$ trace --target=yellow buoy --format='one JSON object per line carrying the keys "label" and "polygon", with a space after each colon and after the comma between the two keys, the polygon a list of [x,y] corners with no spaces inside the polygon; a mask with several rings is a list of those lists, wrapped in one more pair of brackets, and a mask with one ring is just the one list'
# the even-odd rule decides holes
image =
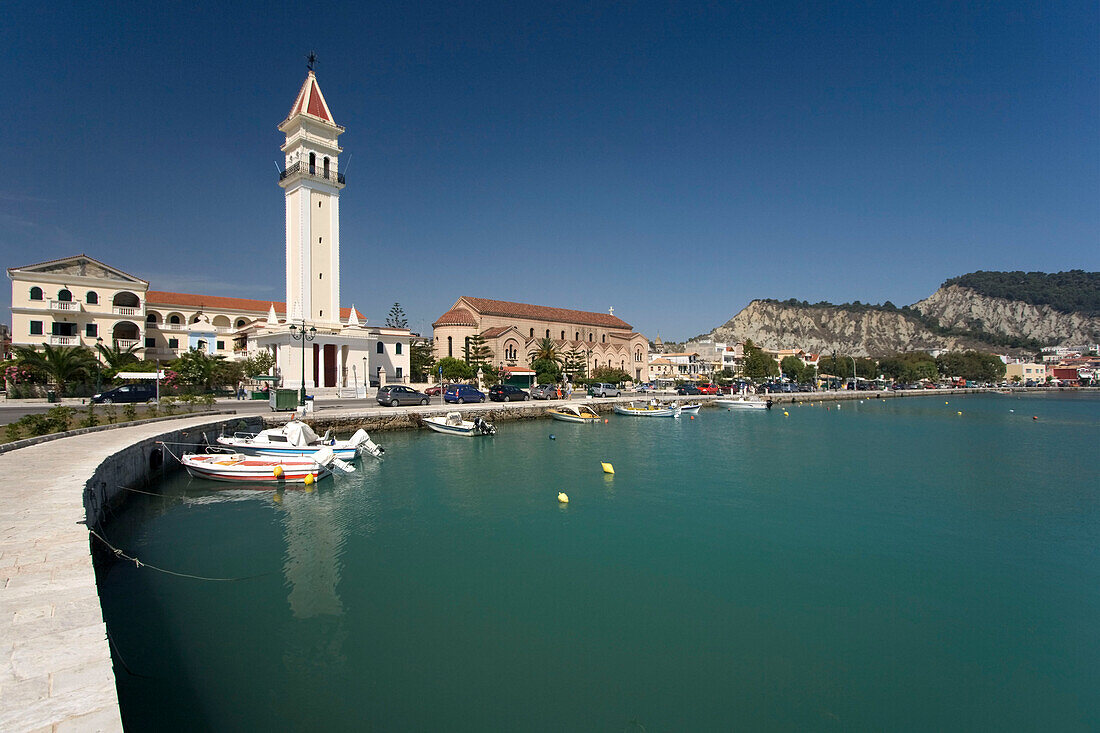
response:
{"label": "yellow buoy", "polygon": [[602,462],[601,464],[603,472],[609,474],[613,474],[615,473],[612,463]]}
{"label": "yellow buoy", "polygon": [[962,415],[962,413],[963,412],[959,411],[958,410],[957,415]]}
{"label": "yellow buoy", "polygon": [[281,478],[284,472],[282,465],[276,465],[273,470],[273,476],[276,478]]}
{"label": "yellow buoy", "polygon": [[786,416],[789,416],[789,413],[786,411],[785,410],[783,414]]}
{"label": "yellow buoy", "polygon": [[562,492],[558,492],[558,501],[564,504],[569,502],[569,498],[566,493]]}
{"label": "yellow buoy", "polygon": [[313,484],[314,482],[314,476],[311,474],[307,474],[304,478],[304,482],[306,486]]}

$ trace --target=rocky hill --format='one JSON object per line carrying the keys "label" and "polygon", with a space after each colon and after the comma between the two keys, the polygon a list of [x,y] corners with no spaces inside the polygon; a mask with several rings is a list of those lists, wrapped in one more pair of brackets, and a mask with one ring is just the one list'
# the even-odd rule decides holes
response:
{"label": "rocky hill", "polygon": [[[772,349],[797,347],[816,352],[853,354],[859,356],[881,356],[898,352],[938,349],[953,350],[974,349],[1022,354],[1035,352],[1042,345],[1080,345],[1100,342],[1100,274],[1075,271],[1068,273],[974,273],[947,281],[930,297],[908,307],[898,308],[888,303],[884,305],[809,303],[802,301],[755,300],[726,323],[703,336],[720,342],[750,339],[758,345]],[[1026,300],[992,296],[1012,291],[1013,284],[1017,282]]]}

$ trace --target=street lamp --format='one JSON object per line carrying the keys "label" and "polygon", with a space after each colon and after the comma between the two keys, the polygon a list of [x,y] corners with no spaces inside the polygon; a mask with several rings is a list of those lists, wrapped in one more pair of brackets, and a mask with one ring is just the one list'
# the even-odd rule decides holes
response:
{"label": "street lamp", "polygon": [[102,356],[103,341],[102,337],[97,337],[96,341],[97,345],[96,363],[97,365],[97,385],[96,390],[97,394],[102,391],[101,385],[102,369],[102,364],[101,360]]}
{"label": "street lamp", "polygon": [[305,363],[306,343],[315,339],[317,330],[315,327],[310,327],[307,332],[305,319],[301,323],[301,329],[296,325],[290,325],[290,334],[292,339],[302,341],[301,374],[300,405],[304,406],[306,402],[305,371]]}
{"label": "street lamp", "polygon": [[853,364],[853,390],[858,387],[857,381],[856,368],[856,364],[854,356],[850,356]]}

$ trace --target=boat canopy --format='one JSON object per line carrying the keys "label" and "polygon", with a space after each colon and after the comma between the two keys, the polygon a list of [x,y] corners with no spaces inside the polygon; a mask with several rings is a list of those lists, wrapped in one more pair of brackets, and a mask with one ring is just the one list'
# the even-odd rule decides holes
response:
{"label": "boat canopy", "polygon": [[288,443],[293,446],[307,446],[320,440],[320,438],[306,423],[295,420],[287,423],[285,427],[285,431]]}

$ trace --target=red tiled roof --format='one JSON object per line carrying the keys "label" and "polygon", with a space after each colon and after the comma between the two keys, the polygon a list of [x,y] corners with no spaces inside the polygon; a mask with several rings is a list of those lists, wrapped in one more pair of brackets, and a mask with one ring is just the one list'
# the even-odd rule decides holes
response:
{"label": "red tiled roof", "polygon": [[319,88],[313,71],[309,71],[306,79],[288,115],[288,119],[300,113],[308,114],[331,123],[334,122]]}
{"label": "red tiled roof", "polygon": [[481,314],[506,316],[537,320],[579,324],[609,328],[631,330],[631,326],[621,319],[609,314],[543,306],[463,296],[462,300],[468,303]]}
{"label": "red tiled roof", "polygon": [[513,326],[500,326],[496,327],[490,328],[479,334],[484,338],[495,338],[507,331],[514,328]]}
{"label": "red tiled roof", "polygon": [[[146,294],[146,305],[174,306],[184,308],[198,308],[206,310],[241,310],[259,312],[265,314],[273,304],[277,315],[286,316],[286,306],[284,302],[204,295],[176,293],[150,290]],[[340,320],[345,320],[350,316],[351,308],[340,308]],[[357,317],[362,320],[365,316],[356,308]]]}
{"label": "red tiled roof", "polygon": [[454,308],[445,313],[433,323],[433,326],[444,325],[461,325],[476,326],[477,324],[473,316],[467,309],[461,308]]}

